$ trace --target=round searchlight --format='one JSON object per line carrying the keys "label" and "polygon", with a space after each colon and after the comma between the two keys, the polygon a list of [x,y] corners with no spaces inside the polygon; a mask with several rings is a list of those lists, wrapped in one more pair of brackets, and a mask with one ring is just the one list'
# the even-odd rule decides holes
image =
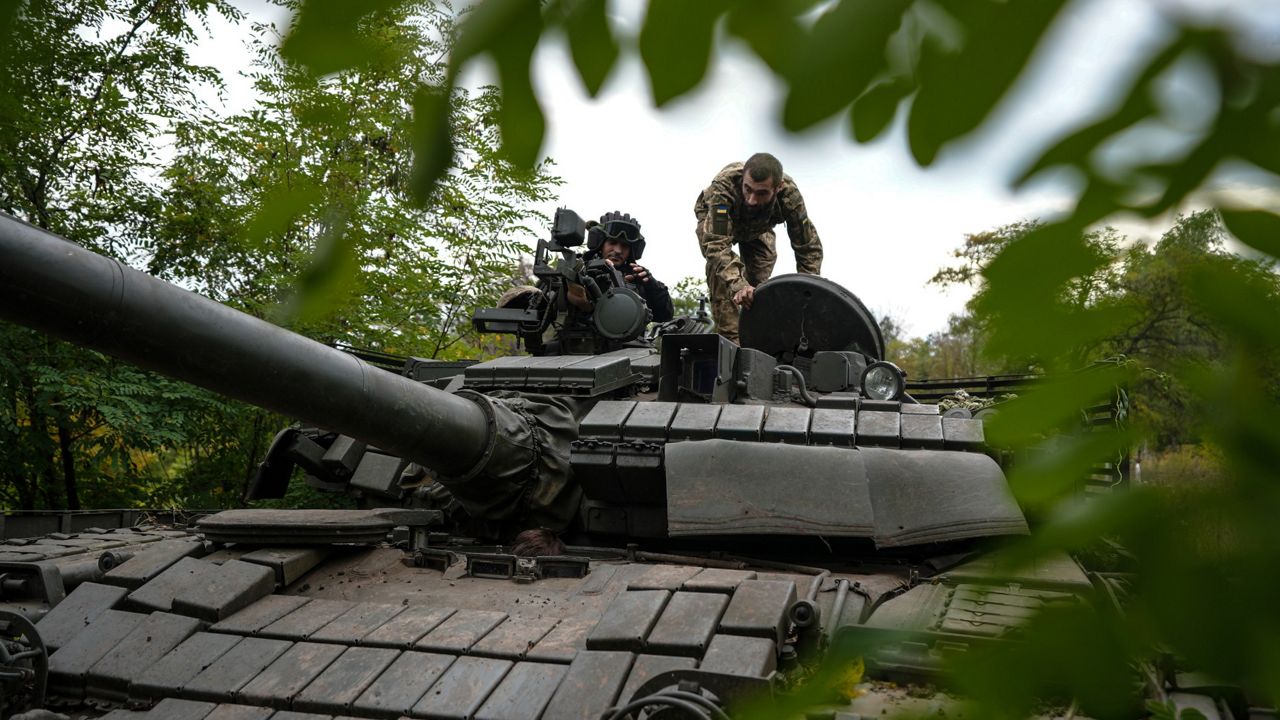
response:
{"label": "round searchlight", "polygon": [[864,397],[877,400],[898,400],[902,398],[905,392],[905,375],[902,370],[892,363],[885,361],[877,361],[867,366],[861,377],[861,389]]}

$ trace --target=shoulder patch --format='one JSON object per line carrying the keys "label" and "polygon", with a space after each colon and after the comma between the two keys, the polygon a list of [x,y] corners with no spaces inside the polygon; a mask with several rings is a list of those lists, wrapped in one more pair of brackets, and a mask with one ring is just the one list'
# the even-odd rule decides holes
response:
{"label": "shoulder patch", "polygon": [[712,217],[712,233],[719,235],[727,235],[729,232],[729,206],[724,204],[718,204],[712,207],[713,214]]}

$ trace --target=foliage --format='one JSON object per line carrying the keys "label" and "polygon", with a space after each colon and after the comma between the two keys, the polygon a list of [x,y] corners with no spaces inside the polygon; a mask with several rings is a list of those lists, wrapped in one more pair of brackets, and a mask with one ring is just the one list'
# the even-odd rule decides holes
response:
{"label": "foliage", "polygon": [[[976,284],[975,294],[968,304],[969,316],[967,323],[972,331],[984,336],[990,329],[993,319],[986,312],[986,294],[989,289],[983,274],[994,260],[1014,243],[1033,234],[1045,226],[1039,221],[1013,223],[985,232],[966,235],[963,246],[953,253],[960,261],[958,265],[940,269],[929,282],[941,285],[960,284]],[[1054,301],[1066,308],[1076,309],[1095,308],[1102,300],[1113,298],[1118,292],[1117,286],[1119,271],[1118,263],[1122,238],[1110,227],[1083,233],[1080,241],[1085,250],[1091,271],[1068,279],[1061,285]],[[1080,367],[1103,352],[1096,344],[1071,346],[1069,353],[1061,357],[1013,356],[987,358],[1007,368],[1023,368],[1048,363],[1065,368]]]}
{"label": "foliage", "polygon": [[[128,257],[138,251],[159,198],[151,178],[157,166],[146,158],[167,124],[195,110],[197,85],[217,82],[213,71],[189,62],[185,46],[195,38],[194,26],[215,13],[235,20],[240,12],[223,0],[200,0],[144,4],[106,0],[99,2],[39,2],[8,4],[17,11],[6,17],[0,51],[0,209],[105,253]],[[45,340],[25,330],[0,326],[0,396],[4,400],[0,415],[5,441],[0,447],[0,500],[5,506],[79,508],[82,503],[134,504],[140,498],[125,491],[126,480],[145,470],[154,451],[190,435],[205,415],[226,410],[226,402],[202,392],[116,364],[90,352]]]}
{"label": "foliage", "polygon": [[[676,283],[671,290],[671,295],[676,316],[697,316],[700,308],[706,304],[709,293],[707,289],[705,279],[691,276],[687,276]],[[711,322],[709,306],[706,310],[708,324]]]}
{"label": "foliage", "polygon": [[157,166],[146,159],[167,123],[187,115],[197,107],[196,86],[202,84],[220,85],[214,70],[190,63],[185,46],[196,38],[194,25],[216,13],[235,20],[241,13],[225,0],[194,0],[144,4],[122,0],[82,1],[22,2],[0,54],[0,172],[0,209],[99,251],[126,256],[137,242],[157,200],[154,186],[147,179]]}
{"label": "foliage", "polygon": [[280,509],[299,508],[326,509],[355,509],[358,505],[357,499],[351,494],[321,491],[312,487],[305,482],[304,473],[297,468],[287,487],[284,497],[274,500],[265,500],[254,502],[255,507]]}
{"label": "foliage", "polygon": [[[1220,267],[1232,275],[1280,288],[1270,262],[1245,258],[1225,250],[1226,233],[1217,211],[1202,211],[1178,217],[1173,226],[1154,244],[1126,238],[1112,228],[1086,232],[1080,240],[1089,253],[1093,270],[1066,283],[1058,300],[1062,305],[1115,318],[1108,332],[1098,334],[1059,357],[987,357],[980,361],[1005,373],[1037,367],[1080,368],[1094,360],[1111,357],[1128,358],[1140,371],[1130,379],[1135,414],[1148,427],[1157,448],[1200,439],[1196,401],[1180,380],[1179,368],[1221,361],[1225,352],[1225,335],[1190,294],[1185,272],[1191,268]],[[985,269],[1006,249],[1044,226],[1040,222],[1022,222],[967,236],[955,255],[961,263],[938,271],[932,281],[940,284],[967,283],[976,286],[967,314],[953,317],[947,332],[903,343],[897,348],[907,365],[923,364],[957,346],[974,356],[997,319],[990,314]],[[1280,375],[1276,375],[1263,386],[1274,394]]]}
{"label": "foliage", "polygon": [[981,357],[981,329],[970,313],[950,315],[946,329],[922,337],[904,338],[897,322],[890,318],[882,319],[881,326],[885,335],[886,357],[899,366],[911,380],[971,377],[1018,372],[1026,369],[990,361]]}
{"label": "foliage", "polygon": [[[0,410],[0,429],[7,441],[0,448],[0,504],[22,508],[167,506],[178,491],[205,507],[225,504],[239,493],[228,493],[227,479],[243,473],[245,459],[235,434],[223,431],[230,416],[244,408],[183,383],[154,375],[91,352],[79,351],[26,330],[8,327],[0,336],[0,371],[3,406]],[[187,466],[181,490],[172,487],[173,468],[165,466],[177,462]],[[224,473],[226,463],[240,463],[235,473]]]}
{"label": "foliage", "polygon": [[[1159,450],[1150,450],[1142,454],[1141,475],[1143,483],[1160,492],[1187,534],[1196,535],[1189,543],[1213,553],[1228,551],[1238,541],[1234,528],[1234,517],[1222,513],[1215,517],[1198,511],[1196,505],[1207,490],[1216,491],[1229,482],[1221,450],[1207,443],[1197,443],[1174,446]],[[1180,518],[1199,518],[1198,522],[1183,522]]]}
{"label": "foliage", "polygon": [[[492,305],[510,278],[514,263],[543,218],[528,207],[548,198],[558,180],[549,174],[549,161],[525,172],[498,155],[494,117],[501,111],[496,89],[452,92],[449,132],[457,152],[429,207],[414,207],[408,191],[414,92],[441,84],[455,18],[448,6],[423,3],[372,14],[363,21],[376,55],[356,67],[321,79],[279,56],[274,27],[255,26],[253,79],[263,102],[242,116],[184,123],[177,132],[178,157],[166,173],[166,212],[160,217],[152,271],[181,280],[205,280],[205,292],[286,323],[313,337],[402,354],[449,358],[476,354],[470,318],[476,308]],[[284,312],[272,310],[282,300]]]}

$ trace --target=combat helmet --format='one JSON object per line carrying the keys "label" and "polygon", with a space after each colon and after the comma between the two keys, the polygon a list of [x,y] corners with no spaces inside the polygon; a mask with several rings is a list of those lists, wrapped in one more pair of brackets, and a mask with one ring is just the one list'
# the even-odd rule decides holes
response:
{"label": "combat helmet", "polygon": [[620,240],[626,242],[631,250],[630,261],[638,261],[642,256],[646,242],[640,231],[640,223],[628,214],[617,211],[610,211],[601,216],[598,223],[590,227],[587,242],[589,253],[598,256],[606,239]]}

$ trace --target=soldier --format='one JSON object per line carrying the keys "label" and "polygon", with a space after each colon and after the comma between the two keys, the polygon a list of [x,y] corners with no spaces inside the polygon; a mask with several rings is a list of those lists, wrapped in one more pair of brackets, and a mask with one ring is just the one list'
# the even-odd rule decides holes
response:
{"label": "soldier", "polygon": [[591,226],[588,233],[588,252],[583,256],[587,259],[600,256],[622,272],[624,281],[644,299],[651,312],[653,322],[665,322],[674,318],[674,306],[667,287],[655,279],[646,268],[635,263],[641,257],[646,244],[638,221],[627,214],[615,211],[603,214],[598,224]]}
{"label": "soldier", "polygon": [[[802,197],[792,178],[784,174],[779,160],[768,153],[756,153],[744,163],[732,163],[721,170],[698,198],[695,207],[698,240],[705,259],[712,311],[718,333],[734,342],[738,342],[738,307],[751,308],[755,286],[770,278],[777,258],[773,227],[785,221],[799,272],[817,275],[821,270],[822,248],[817,231],[808,217]],[[740,256],[731,248],[738,243]]]}

